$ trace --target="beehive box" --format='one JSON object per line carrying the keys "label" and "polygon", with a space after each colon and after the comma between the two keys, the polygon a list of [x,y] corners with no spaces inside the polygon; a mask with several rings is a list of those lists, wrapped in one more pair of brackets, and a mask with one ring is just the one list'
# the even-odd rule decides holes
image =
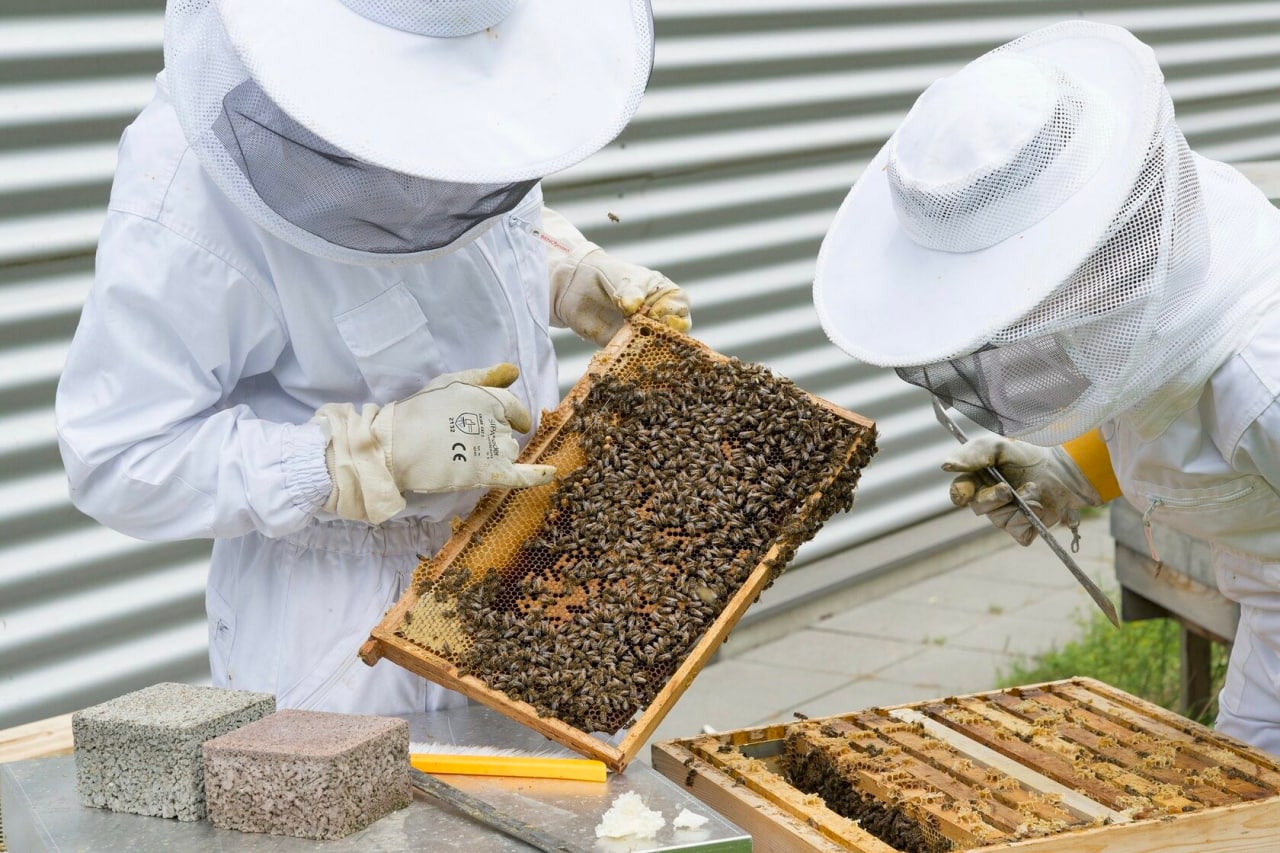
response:
{"label": "beehive box", "polygon": [[1090,678],[1065,681],[664,742],[653,746],[653,766],[752,833],[756,851],[857,851],[861,853],[934,853],[938,851],[1007,851],[1011,853],[1215,853],[1280,850],[1280,766],[1269,755]]}
{"label": "beehive box", "polygon": [[420,564],[410,588],[375,630],[360,654],[370,665],[383,657],[450,687],[617,771],[626,766],[751,603],[831,513],[850,507],[859,473],[876,448],[872,422],[812,396],[762,368],[721,356],[693,339],[638,317],[593,359],[584,376],[556,410],[545,414],[520,461],[555,464],[560,477],[547,487],[489,492],[437,556]]}

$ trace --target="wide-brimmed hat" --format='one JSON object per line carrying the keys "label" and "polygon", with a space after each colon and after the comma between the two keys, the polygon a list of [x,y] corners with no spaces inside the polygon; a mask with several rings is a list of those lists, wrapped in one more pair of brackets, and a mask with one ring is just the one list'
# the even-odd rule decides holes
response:
{"label": "wide-brimmed hat", "polygon": [[[239,62],[270,99],[307,130],[361,161],[408,175],[455,182],[496,183],[543,177],[580,161],[612,140],[630,120],[642,97],[652,65],[653,33],[649,0],[202,0],[170,0],[169,21],[186,27],[210,3]],[[183,44],[179,33],[165,33],[169,77],[207,75],[206,51]],[[201,98],[189,98],[188,112],[200,109]],[[183,125],[206,126],[198,118]]]}
{"label": "wide-brimmed hat", "polygon": [[1164,93],[1162,76],[1152,50],[1122,28],[1075,20],[1038,30],[999,48],[930,86],[849,192],[823,242],[815,276],[814,301],[822,324],[831,341],[855,358],[880,366],[906,366],[939,362],[976,351],[1060,288],[1111,232],[1162,128],[1157,127]]}

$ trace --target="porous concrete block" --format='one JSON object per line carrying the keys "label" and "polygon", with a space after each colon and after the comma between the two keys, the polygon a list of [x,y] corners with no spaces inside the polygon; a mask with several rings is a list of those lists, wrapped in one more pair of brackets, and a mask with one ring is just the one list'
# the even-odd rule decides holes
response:
{"label": "porous concrete block", "polygon": [[411,798],[408,749],[409,725],[402,719],[292,710],[284,710],[204,744],[206,789],[209,819],[216,827],[314,839],[337,839],[358,831],[392,811],[408,806]]}
{"label": "porous concrete block", "polygon": [[77,785],[80,801],[85,806],[193,822],[205,816],[204,770],[201,746],[204,742],[275,712],[275,700],[271,694],[171,683],[160,683],[75,713],[72,719]]}

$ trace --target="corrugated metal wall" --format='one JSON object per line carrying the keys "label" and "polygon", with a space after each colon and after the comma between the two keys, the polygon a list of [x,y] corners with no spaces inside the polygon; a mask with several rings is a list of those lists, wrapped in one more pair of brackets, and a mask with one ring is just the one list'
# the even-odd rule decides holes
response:
{"label": "corrugated metal wall", "polygon": [[[831,524],[801,557],[812,559],[945,510],[945,481],[935,467],[950,440],[934,423],[922,396],[885,372],[856,366],[825,341],[809,304],[809,282],[819,240],[848,186],[926,84],[981,52],[1037,26],[1079,15],[1128,26],[1156,46],[1191,144],[1223,160],[1280,158],[1280,2],[1119,2],[1089,5],[1048,0],[657,0],[657,67],[642,111],[621,140],[578,167],[547,182],[551,202],[616,254],[662,269],[692,291],[698,336],[726,353],[769,364],[807,388],[879,421],[882,451],[865,476],[856,512]],[[196,680],[206,677],[202,590],[207,543],[142,544],[97,526],[69,506],[56,447],[51,406],[59,369],[91,277],[93,246],[109,185],[119,131],[148,99],[160,60],[161,0],[0,0],[0,728],[63,712],[163,679]],[[561,338],[565,386],[580,373],[590,352],[572,337]]]}

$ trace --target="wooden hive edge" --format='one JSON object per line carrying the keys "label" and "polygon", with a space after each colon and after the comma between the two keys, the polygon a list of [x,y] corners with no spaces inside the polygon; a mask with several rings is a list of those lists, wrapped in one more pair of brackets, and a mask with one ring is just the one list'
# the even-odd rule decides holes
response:
{"label": "wooden hive edge", "polygon": [[1189,814],[1146,819],[1124,824],[1084,828],[1046,837],[974,848],[969,853],[1108,853],[1244,853],[1254,851],[1272,853],[1280,848],[1280,798],[1222,806]]}
{"label": "wooden hive edge", "polygon": [[66,755],[72,754],[74,745],[72,726],[72,712],[62,715],[16,726],[0,731],[0,763]]}

